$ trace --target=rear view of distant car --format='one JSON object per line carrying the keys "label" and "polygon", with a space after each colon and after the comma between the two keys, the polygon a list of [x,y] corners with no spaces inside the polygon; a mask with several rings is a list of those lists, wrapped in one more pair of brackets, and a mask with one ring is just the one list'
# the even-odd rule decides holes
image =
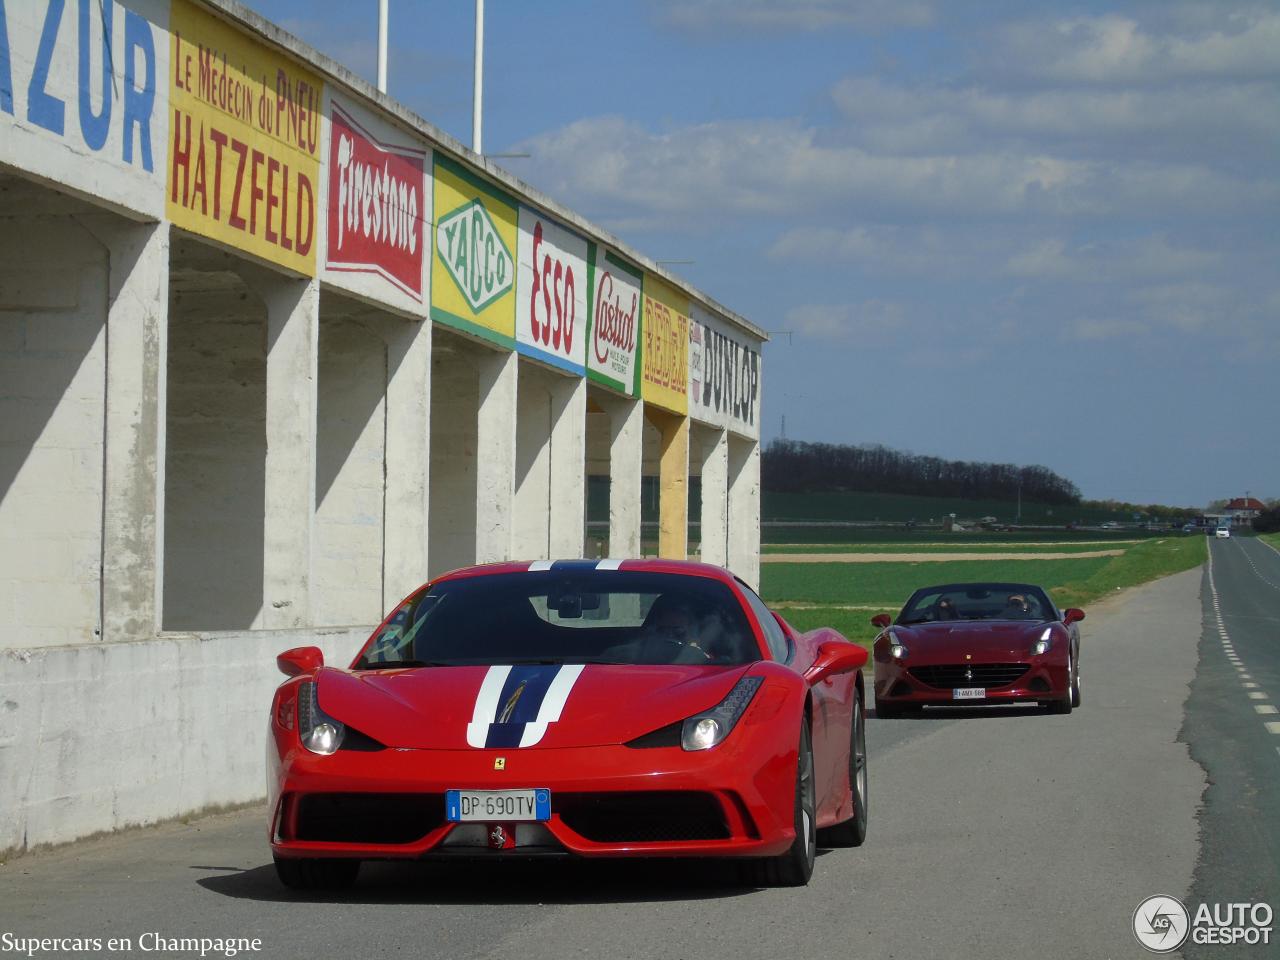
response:
{"label": "rear view of distant car", "polygon": [[1217,538],[1224,539],[1230,538],[1231,534],[1229,528],[1219,527],[1215,531],[1215,535]]}

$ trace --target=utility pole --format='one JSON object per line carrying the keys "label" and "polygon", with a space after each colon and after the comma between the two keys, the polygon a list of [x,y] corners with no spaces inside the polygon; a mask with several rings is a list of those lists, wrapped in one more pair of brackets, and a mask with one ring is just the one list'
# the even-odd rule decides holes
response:
{"label": "utility pole", "polygon": [[483,60],[483,44],[484,0],[475,0],[475,39],[473,95],[473,125],[472,148],[476,154],[483,154],[482,143]]}
{"label": "utility pole", "polygon": [[379,0],[378,41],[377,86],[378,91],[385,94],[387,89],[387,46],[388,24],[388,0]]}

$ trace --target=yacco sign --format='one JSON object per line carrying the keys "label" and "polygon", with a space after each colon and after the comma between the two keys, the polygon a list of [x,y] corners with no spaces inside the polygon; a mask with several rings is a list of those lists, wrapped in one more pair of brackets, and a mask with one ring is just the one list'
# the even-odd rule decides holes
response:
{"label": "yacco sign", "polygon": [[644,319],[641,355],[641,396],[645,401],[682,415],[688,410],[688,357],[690,317],[688,300],[669,284],[651,275],[645,275],[643,287],[643,307]]}
{"label": "yacco sign", "polygon": [[521,205],[519,215],[516,314],[516,338],[518,351],[581,375],[584,371],[589,286],[587,241],[534,210]]}
{"label": "yacco sign", "polygon": [[505,346],[512,346],[515,338],[515,265],[513,253],[517,245],[517,215],[515,201],[498,189],[479,179],[454,161],[437,152],[432,176],[435,250],[431,281],[431,315],[434,320],[451,325]]}
{"label": "yacco sign", "polygon": [[760,356],[758,346],[695,304],[692,308],[689,341],[689,410],[691,416],[754,438],[759,436]]}
{"label": "yacco sign", "polygon": [[417,303],[423,302],[424,245],[423,217],[428,213],[425,195],[427,150],[383,142],[368,131],[369,119],[363,124],[355,119],[354,108],[345,108],[335,101],[330,106],[330,140],[328,164],[326,271],[377,275]]}
{"label": "yacco sign", "polygon": [[95,0],[0,0],[0,160],[150,215],[160,216],[164,137],[166,48],[164,31],[168,16],[168,2]]}
{"label": "yacco sign", "polygon": [[322,83],[313,73],[238,31],[186,0],[174,0],[171,14],[169,163],[166,213],[174,224],[310,276],[315,274],[316,192],[319,179]]}
{"label": "yacco sign", "polygon": [[642,296],[643,287],[642,272],[616,257],[601,244],[592,244],[590,252],[590,322],[587,332],[586,366],[589,379],[631,396],[637,396],[640,392],[637,350],[642,328],[643,305]]}

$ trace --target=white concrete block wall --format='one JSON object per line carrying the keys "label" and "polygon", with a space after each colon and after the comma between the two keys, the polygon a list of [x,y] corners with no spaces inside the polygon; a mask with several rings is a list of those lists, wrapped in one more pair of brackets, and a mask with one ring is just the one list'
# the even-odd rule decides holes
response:
{"label": "white concrete block wall", "polygon": [[581,555],[585,529],[586,501],[585,473],[586,461],[586,409],[587,387],[584,379],[558,376],[553,380],[550,393],[552,422],[549,438],[551,456],[549,474],[549,553],[551,557],[575,557]]}
{"label": "white concrete block wall", "polygon": [[4,651],[0,656],[0,798],[0,856],[126,826],[152,823],[218,806],[251,802],[265,797],[264,757],[271,692],[284,679],[275,667],[274,656],[291,646],[321,645],[328,662],[347,665],[369,633],[372,625],[346,629],[165,636],[147,641]]}
{"label": "white concrete block wall", "polygon": [[691,434],[691,470],[696,459],[701,479],[700,519],[699,528],[699,560],[722,566],[728,566],[728,557],[729,443],[727,431],[695,426]]}
{"label": "white concrete block wall", "polygon": [[265,306],[246,286],[222,275],[216,284],[204,275],[186,276],[179,273],[170,303],[165,493],[163,620],[164,629],[249,629],[258,619],[262,609],[266,436]]}
{"label": "white concrete block wall", "polygon": [[552,427],[553,420],[551,376],[532,360],[519,359],[516,434],[515,483],[515,499],[512,517],[512,558],[532,560],[550,558]]}
{"label": "white concrete block wall", "polygon": [[479,386],[475,368],[460,338],[437,328],[432,348],[430,426],[430,463],[428,563],[430,577],[476,561],[476,495],[477,411],[479,404]]}
{"label": "white concrete block wall", "polygon": [[728,444],[729,499],[728,504],[728,568],[758,591],[760,581],[760,523],[761,519],[760,456],[760,443],[730,434]]}
{"label": "white concrete block wall", "polygon": [[475,558],[478,563],[495,562],[512,558],[513,511],[514,507],[518,377],[518,357],[515,353],[481,349],[475,356],[478,381]]}
{"label": "white concrete block wall", "polygon": [[385,396],[387,377],[386,344],[380,336],[352,319],[325,315],[322,301],[320,341],[318,400],[315,580],[313,619],[320,626],[376,622],[383,616],[383,555]]}
{"label": "white concrete block wall", "polygon": [[0,440],[0,648],[90,642],[99,637],[101,606],[101,553],[108,263],[105,247],[70,217],[41,213],[33,193],[17,207],[0,206]]}

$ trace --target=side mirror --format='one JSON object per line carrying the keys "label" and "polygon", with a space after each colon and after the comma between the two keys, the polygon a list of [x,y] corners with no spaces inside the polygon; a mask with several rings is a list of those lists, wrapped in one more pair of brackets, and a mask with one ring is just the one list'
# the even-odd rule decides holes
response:
{"label": "side mirror", "polygon": [[1064,613],[1064,623],[1069,624],[1081,621],[1085,619],[1085,612],[1077,608],[1069,608]]}
{"label": "side mirror", "polygon": [[882,613],[871,618],[872,625],[882,629],[889,627],[892,623],[892,619],[890,615],[886,613]]}
{"label": "side mirror", "polygon": [[306,646],[289,649],[277,656],[277,666],[283,674],[291,677],[314,672],[324,665],[323,654],[320,648],[313,646]]}
{"label": "side mirror", "polygon": [[812,686],[829,677],[839,674],[851,672],[862,668],[868,661],[868,651],[861,646],[847,641],[835,640],[828,640],[819,645],[815,659],[804,675],[805,682]]}

